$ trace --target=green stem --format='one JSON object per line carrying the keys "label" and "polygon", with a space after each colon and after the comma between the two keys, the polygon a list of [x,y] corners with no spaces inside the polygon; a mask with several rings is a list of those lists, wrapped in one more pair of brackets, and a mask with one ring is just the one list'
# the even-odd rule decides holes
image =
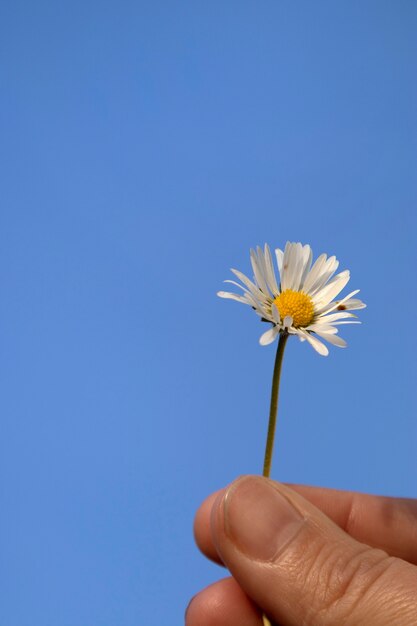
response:
{"label": "green stem", "polygon": [[286,343],[289,336],[287,332],[280,333],[275,362],[272,383],[271,397],[269,419],[268,429],[265,453],[263,471],[263,476],[269,477],[271,469],[274,440],[277,416],[279,388],[282,362]]}

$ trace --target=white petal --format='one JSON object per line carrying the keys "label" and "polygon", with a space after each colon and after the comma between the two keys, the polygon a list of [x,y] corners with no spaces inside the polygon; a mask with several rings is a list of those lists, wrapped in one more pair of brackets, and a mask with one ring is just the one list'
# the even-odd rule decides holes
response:
{"label": "white petal", "polygon": [[262,317],[271,321],[272,321],[271,316],[269,310],[269,306],[265,306],[263,302],[261,302],[254,297],[251,293],[246,291],[243,295],[237,294],[230,292],[220,291],[216,293],[220,297],[227,299],[231,299],[248,305],[255,309],[256,313]]}
{"label": "white petal", "polygon": [[273,327],[261,335],[260,340],[259,338],[259,343],[264,346],[269,344],[273,342],[276,338],[279,333],[279,329],[277,326],[273,326]]}
{"label": "white petal", "polygon": [[268,279],[266,267],[263,250],[262,250],[260,246],[257,246],[256,250],[253,250],[253,252],[255,259],[257,263],[257,266],[260,272],[264,282],[267,288],[267,292],[269,290]]}
{"label": "white petal", "polygon": [[309,295],[312,296],[319,292],[328,282],[333,275],[337,269],[339,264],[335,256],[332,256],[325,262],[319,275],[311,286],[309,290]]}
{"label": "white petal", "polygon": [[332,344],[338,347],[342,347],[343,348],[347,346],[347,345],[346,341],[345,341],[337,335],[328,333],[324,333],[317,331],[315,331],[320,337]]}
{"label": "white petal", "polygon": [[305,263],[304,256],[304,251],[303,247],[301,243],[296,243],[294,265],[292,279],[292,284],[291,289],[298,292],[304,273],[304,267]]}
{"label": "white petal", "polygon": [[274,304],[272,304],[271,308],[271,312],[273,320],[277,325],[280,321],[280,315],[277,306]]}
{"label": "white petal", "polygon": [[281,290],[292,289],[297,290],[298,286],[293,286],[299,283],[301,276],[302,254],[302,247],[301,243],[295,243],[287,242],[284,253],[283,265],[281,275]]}
{"label": "white petal", "polygon": [[320,341],[315,337],[310,334],[310,333],[299,331],[300,332],[296,334],[301,334],[301,336],[305,338],[319,354],[323,356],[327,356],[329,352],[327,347]]}
{"label": "white petal", "polygon": [[250,257],[255,279],[259,287],[265,295],[268,295],[268,289],[262,267],[262,261],[258,259],[255,251],[252,248],[250,251]]}
{"label": "white petal", "polygon": [[258,286],[253,283],[248,277],[241,272],[237,270],[232,268],[231,270],[242,282],[258,300],[268,302],[268,297],[260,290]]}
{"label": "white petal", "polygon": [[350,273],[347,269],[336,276],[325,286],[312,297],[313,301],[316,307],[320,308],[327,305],[335,296],[339,294],[341,290],[345,287],[348,282],[350,278]]}
{"label": "white petal", "polygon": [[[238,287],[244,291],[244,294],[247,300],[251,305],[255,306],[267,307],[267,302],[264,298],[260,298],[252,292],[242,285],[232,280],[225,280],[224,283],[232,284]],[[263,293],[258,290],[256,290],[258,294]]]}
{"label": "white petal", "polygon": [[243,286],[236,282],[231,280],[226,280],[223,282],[231,284],[241,288],[244,292],[244,296],[248,302],[249,303],[253,306],[255,307],[259,306],[263,308],[269,308],[267,303],[265,303],[264,299],[261,300]]}
{"label": "white petal", "polygon": [[265,264],[267,275],[268,284],[272,293],[275,295],[279,295],[279,290],[276,279],[272,258],[271,252],[269,246],[265,244],[264,252]]}
{"label": "white petal", "polygon": [[246,298],[245,295],[240,295],[229,292],[221,291],[217,292],[217,294],[219,297],[227,299],[231,299],[245,304],[249,304],[249,303]]}
{"label": "white petal", "polygon": [[306,334],[308,334],[301,329],[292,327],[294,328],[288,329],[288,333],[294,335],[298,337],[298,339],[302,342],[306,341]]}
{"label": "white petal", "polygon": [[333,322],[337,320],[348,318],[356,318],[356,316],[352,313],[345,311],[340,312],[321,315],[315,319],[314,324],[319,324],[323,323],[326,324],[330,322]]}
{"label": "white petal", "polygon": [[300,283],[300,289],[304,289],[304,283],[307,276],[311,268],[312,261],[312,257],[313,255],[311,247],[308,244],[303,247],[303,259],[304,265]]}
{"label": "white petal", "polygon": [[275,251],[277,262],[277,264],[280,276],[282,275],[282,270],[284,253],[281,249],[277,248]]}
{"label": "white petal", "polygon": [[310,289],[314,284],[316,280],[319,276],[325,263],[327,258],[327,254],[321,254],[316,260],[306,278],[304,283],[303,290],[307,293],[309,293]]}
{"label": "white petal", "polygon": [[285,316],[283,320],[283,324],[284,328],[288,329],[292,326],[293,322],[293,318],[290,316]]}
{"label": "white petal", "polygon": [[257,256],[258,268],[260,269],[261,273],[264,278],[267,289],[267,293],[270,294],[277,295],[278,289],[272,264],[272,260],[269,264],[267,257],[267,248],[269,252],[269,249],[266,243],[265,246],[265,254],[261,247],[257,246]]}
{"label": "white petal", "polygon": [[289,242],[287,242],[284,250],[284,254],[282,264],[280,275],[281,279],[281,291],[288,289],[289,279],[289,275],[290,263],[292,252],[292,244]]}
{"label": "white petal", "polygon": [[325,306],[316,311],[316,315],[320,315],[321,316],[332,311],[336,309],[342,304],[343,304],[351,298],[351,297],[359,292],[359,290],[355,290],[340,300],[331,302]]}
{"label": "white petal", "polygon": [[230,279],[227,279],[222,282],[226,283],[231,284],[238,287],[244,291],[246,293],[252,293],[243,285],[242,284]]}
{"label": "white petal", "polygon": [[304,328],[306,329],[304,330],[316,332],[319,334],[325,332],[325,333],[336,334],[338,333],[338,329],[333,326],[329,324],[316,324],[314,323]]}
{"label": "white petal", "polygon": [[356,310],[366,308],[367,305],[365,303],[358,299],[352,299],[345,300],[344,304],[347,310]]}

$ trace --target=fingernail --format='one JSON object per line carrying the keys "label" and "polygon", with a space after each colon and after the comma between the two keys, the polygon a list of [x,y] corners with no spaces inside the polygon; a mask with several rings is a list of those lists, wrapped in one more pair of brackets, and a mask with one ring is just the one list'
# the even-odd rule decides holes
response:
{"label": "fingernail", "polygon": [[223,499],[225,532],[240,551],[250,558],[263,561],[273,560],[297,534],[305,521],[303,517],[272,483],[266,479],[253,477],[245,477],[230,486]]}

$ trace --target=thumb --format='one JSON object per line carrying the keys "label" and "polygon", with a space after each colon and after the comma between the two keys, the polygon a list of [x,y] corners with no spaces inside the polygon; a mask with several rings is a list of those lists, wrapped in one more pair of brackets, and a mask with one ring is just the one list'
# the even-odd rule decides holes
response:
{"label": "thumb", "polygon": [[237,480],[219,497],[213,508],[211,522],[213,541],[223,561],[243,589],[272,620],[285,626],[304,624],[318,626],[412,626],[417,624],[417,568],[402,560],[390,557],[386,553],[355,541],[310,503],[288,487],[265,478],[248,476]]}

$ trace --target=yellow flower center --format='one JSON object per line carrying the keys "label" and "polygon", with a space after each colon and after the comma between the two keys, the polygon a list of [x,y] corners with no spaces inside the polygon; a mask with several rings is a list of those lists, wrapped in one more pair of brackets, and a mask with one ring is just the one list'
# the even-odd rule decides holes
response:
{"label": "yellow flower center", "polygon": [[293,327],[302,327],[307,326],[312,322],[314,315],[314,306],[311,297],[303,292],[298,292],[288,288],[273,300],[278,309],[282,320],[289,315],[293,320]]}

